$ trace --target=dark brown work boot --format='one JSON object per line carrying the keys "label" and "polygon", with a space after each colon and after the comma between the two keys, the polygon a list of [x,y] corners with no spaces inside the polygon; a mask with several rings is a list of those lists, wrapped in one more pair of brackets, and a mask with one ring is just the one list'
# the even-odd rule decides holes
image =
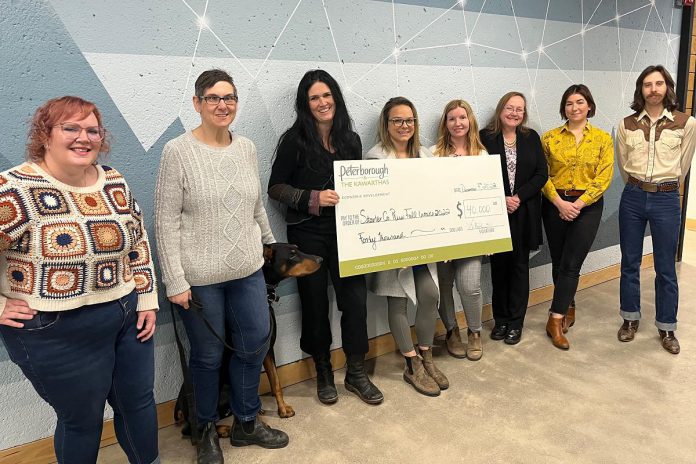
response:
{"label": "dark brown work boot", "polygon": [[659,335],[661,339],[661,343],[663,348],[672,354],[680,354],[680,347],[679,342],[675,335],[673,331],[668,331],[658,330]]}
{"label": "dark brown work boot", "polygon": [[619,341],[625,342],[629,342],[633,340],[637,331],[639,327],[639,320],[631,321],[625,319],[617,334]]}
{"label": "dark brown work boot", "polygon": [[567,350],[569,349],[569,343],[563,333],[562,326],[563,322],[563,318],[555,318],[550,312],[546,326],[546,330],[547,336],[549,336],[554,346],[560,349]]}

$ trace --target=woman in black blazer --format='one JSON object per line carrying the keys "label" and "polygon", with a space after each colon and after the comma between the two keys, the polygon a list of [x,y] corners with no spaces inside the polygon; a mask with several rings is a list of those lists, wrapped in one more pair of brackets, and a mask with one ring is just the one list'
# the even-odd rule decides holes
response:
{"label": "woman in black blazer", "polygon": [[508,252],[494,254],[490,259],[493,291],[492,304],[495,326],[491,334],[492,340],[504,340],[506,344],[514,345],[520,341],[529,295],[529,251],[538,248],[542,242],[541,201],[541,190],[548,178],[548,170],[539,135],[527,126],[526,100],[523,94],[518,92],[509,92],[500,99],[494,115],[487,126],[480,133],[482,142],[489,154],[500,154],[501,164],[513,250]]}

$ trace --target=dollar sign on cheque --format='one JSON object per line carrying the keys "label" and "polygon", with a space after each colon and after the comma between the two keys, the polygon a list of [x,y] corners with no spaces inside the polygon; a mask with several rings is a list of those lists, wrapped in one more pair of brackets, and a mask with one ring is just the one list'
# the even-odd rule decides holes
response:
{"label": "dollar sign on cheque", "polygon": [[461,208],[461,201],[458,201],[457,206],[458,214],[458,218],[461,218],[463,214],[463,212]]}

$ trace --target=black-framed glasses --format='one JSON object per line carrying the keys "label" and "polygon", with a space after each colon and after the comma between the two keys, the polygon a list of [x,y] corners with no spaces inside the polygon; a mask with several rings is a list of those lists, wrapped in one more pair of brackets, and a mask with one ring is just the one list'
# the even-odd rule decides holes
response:
{"label": "black-framed glasses", "polygon": [[395,126],[398,127],[402,127],[405,125],[408,127],[413,127],[415,124],[417,120],[416,118],[393,118],[388,120]]}
{"label": "black-framed glasses", "polygon": [[88,140],[92,142],[101,142],[105,138],[106,130],[102,127],[96,126],[92,126],[84,128],[76,123],[60,123],[56,126],[60,127],[63,134],[66,138],[74,140],[80,137],[83,130],[86,132]]}
{"label": "black-framed glasses", "polygon": [[198,98],[205,101],[208,104],[212,106],[216,106],[222,101],[228,106],[235,105],[238,101],[238,96],[235,94],[229,94],[231,95],[220,96],[216,95],[200,96]]}

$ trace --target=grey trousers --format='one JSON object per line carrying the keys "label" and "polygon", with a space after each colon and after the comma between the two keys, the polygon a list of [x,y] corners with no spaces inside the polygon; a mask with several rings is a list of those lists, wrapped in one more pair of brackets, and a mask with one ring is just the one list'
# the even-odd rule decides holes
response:
{"label": "grey trousers", "polygon": [[481,263],[483,259],[479,256],[454,260],[446,263],[442,262],[437,263],[437,268],[440,293],[440,304],[438,310],[442,321],[448,331],[454,329],[457,325],[452,288],[455,281],[464,311],[468,327],[472,332],[480,332],[482,324]]}
{"label": "grey trousers", "polygon": [[[426,266],[418,266],[413,269],[417,302],[415,324],[417,339],[420,346],[432,346],[437,318],[437,306],[438,296],[437,287]],[[411,330],[407,315],[407,297],[387,297],[388,307],[388,320],[391,332],[400,350],[404,354],[414,350],[414,344],[411,334]]]}

